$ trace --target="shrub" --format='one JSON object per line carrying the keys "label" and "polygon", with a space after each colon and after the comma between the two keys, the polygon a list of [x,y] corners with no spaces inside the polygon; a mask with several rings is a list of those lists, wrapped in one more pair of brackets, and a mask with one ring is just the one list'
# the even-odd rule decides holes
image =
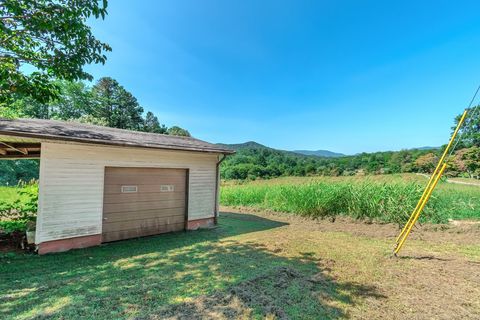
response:
{"label": "shrub", "polygon": [[19,195],[18,199],[12,200],[8,200],[0,201],[0,218],[3,218],[5,220],[24,220],[26,221],[35,219],[37,213],[38,205],[38,184],[34,182],[20,184],[17,191]]}
{"label": "shrub", "polygon": [[17,199],[0,201],[0,230],[6,234],[11,234],[17,232],[24,233],[30,224],[30,230],[33,224],[35,224],[38,205],[38,187],[37,182],[33,181],[29,183],[21,183],[16,189],[19,196]]}
{"label": "shrub", "polygon": [[21,232],[25,232],[27,228],[27,220],[7,220],[3,221],[0,221],[0,232],[4,233],[8,235],[16,231]]}

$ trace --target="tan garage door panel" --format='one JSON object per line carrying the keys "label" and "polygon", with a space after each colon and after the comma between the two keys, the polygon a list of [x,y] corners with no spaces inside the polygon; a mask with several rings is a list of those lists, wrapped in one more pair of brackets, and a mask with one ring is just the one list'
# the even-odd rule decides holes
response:
{"label": "tan garage door panel", "polygon": [[129,168],[106,167],[105,174],[103,221],[103,241],[106,242],[151,235],[167,232],[183,230],[185,225],[187,178],[185,169]]}

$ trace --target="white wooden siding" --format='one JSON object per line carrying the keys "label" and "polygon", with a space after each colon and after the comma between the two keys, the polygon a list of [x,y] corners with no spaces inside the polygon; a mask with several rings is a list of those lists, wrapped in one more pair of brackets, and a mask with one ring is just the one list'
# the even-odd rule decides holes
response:
{"label": "white wooden siding", "polygon": [[188,208],[189,220],[213,217],[216,206],[215,201],[216,167],[217,155],[205,153],[105,146],[80,144],[70,144],[51,142],[42,142],[41,149],[39,206],[37,228],[37,243],[54,240],[102,233],[102,221],[104,177],[104,170],[106,166],[128,167],[183,168],[189,169]]}

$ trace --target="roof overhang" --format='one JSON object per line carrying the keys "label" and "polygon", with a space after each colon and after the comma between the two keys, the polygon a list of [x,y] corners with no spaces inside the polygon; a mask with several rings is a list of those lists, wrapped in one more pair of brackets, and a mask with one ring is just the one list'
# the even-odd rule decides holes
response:
{"label": "roof overhang", "polygon": [[189,151],[223,154],[227,155],[237,153],[233,150],[223,149],[224,150],[205,148],[196,148],[182,147],[163,145],[165,146],[156,146],[147,144],[141,145],[126,142],[122,142],[103,140],[95,140],[72,137],[62,137],[38,134],[23,133],[13,132],[5,132],[0,130],[0,137],[4,135],[10,135],[13,137],[24,138],[21,140],[26,140],[31,139],[39,141],[51,141],[74,142],[88,144],[95,144],[109,146],[118,146],[123,147],[142,148],[159,149],[166,150]]}
{"label": "roof overhang", "polygon": [[[14,120],[0,119],[0,141],[7,142],[23,143],[32,142],[39,143],[43,141],[56,141],[115,146],[122,147],[143,148],[213,153],[226,155],[236,153],[233,150],[227,149],[193,138],[180,137],[118,129],[62,121],[33,119],[20,119]],[[15,145],[11,145],[9,153],[13,152]],[[21,157],[26,156],[21,154],[16,153]],[[37,149],[33,145],[31,149]]]}
{"label": "roof overhang", "polygon": [[32,139],[13,136],[4,135],[0,135],[0,159],[34,159],[40,157],[41,146],[40,142],[36,139]]}

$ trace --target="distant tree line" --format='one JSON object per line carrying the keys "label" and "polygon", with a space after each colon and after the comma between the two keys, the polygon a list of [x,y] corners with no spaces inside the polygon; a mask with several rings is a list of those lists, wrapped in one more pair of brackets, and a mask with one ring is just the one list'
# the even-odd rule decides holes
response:
{"label": "distant tree line", "polygon": [[136,97],[115,80],[109,77],[103,77],[97,81],[94,86],[89,87],[83,82],[58,81],[54,84],[59,90],[59,96],[47,102],[40,102],[30,97],[17,98],[0,116],[7,117],[13,117],[66,120],[132,130],[183,136],[191,136],[188,131],[177,126],[169,128],[159,122],[158,118],[150,110],[145,114]]}
{"label": "distant tree line", "polygon": [[[441,148],[426,150],[418,149],[404,150],[393,152],[362,153],[357,155],[333,158],[321,158],[313,156],[307,156],[266,148],[240,148],[235,155],[227,158],[222,164],[221,175],[223,179],[246,179],[269,178],[284,176],[343,176],[402,173],[432,173],[445,146]],[[474,117],[470,116],[460,133],[461,137],[455,151],[448,159],[448,168],[446,174],[452,177],[460,177],[480,178],[480,114]],[[459,116],[455,120],[455,125],[458,121]]]}
{"label": "distant tree line", "polygon": [[[144,110],[135,97],[115,80],[107,76],[98,80],[94,86],[90,87],[83,82],[61,81],[56,81],[55,85],[59,91],[57,96],[47,102],[43,102],[28,96],[18,97],[6,108],[0,109],[0,117],[17,118],[32,118],[65,120],[139,131],[181,136],[190,136],[189,131],[177,126],[168,127],[158,121],[158,117],[149,111],[144,114]],[[28,181],[32,179],[38,179],[38,160],[10,160],[8,161],[0,161],[0,185],[14,185],[21,181]]]}
{"label": "distant tree line", "polygon": [[[283,176],[344,176],[368,174],[382,174],[406,172],[422,172],[428,170],[430,165],[434,162],[433,158],[437,157],[435,152],[423,150],[406,150],[395,152],[362,153],[357,155],[334,158],[322,158],[314,156],[303,156],[276,150],[261,148],[263,149],[240,149],[235,155],[228,158],[223,162],[221,174],[224,179],[245,179],[268,178]],[[428,166],[420,168],[416,161],[424,158],[428,158]]]}

